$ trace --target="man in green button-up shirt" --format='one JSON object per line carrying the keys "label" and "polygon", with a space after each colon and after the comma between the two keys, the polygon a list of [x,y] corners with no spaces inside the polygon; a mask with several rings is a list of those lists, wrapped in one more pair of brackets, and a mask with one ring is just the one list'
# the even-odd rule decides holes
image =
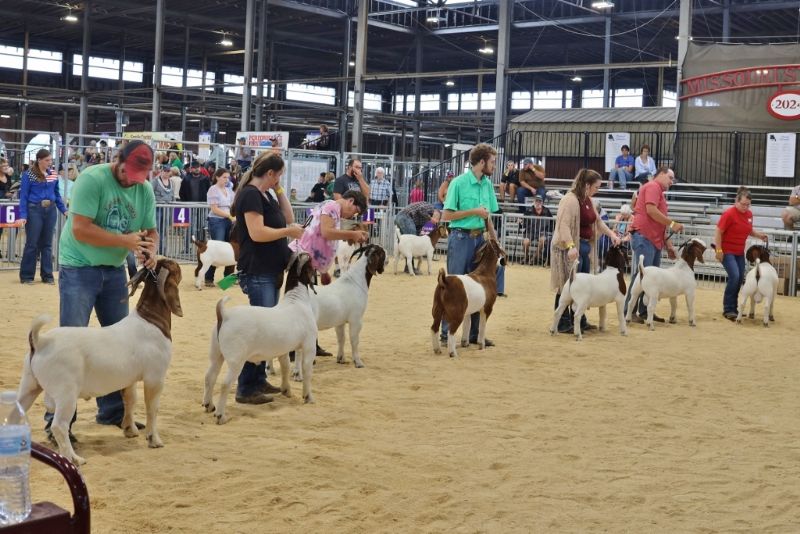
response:
{"label": "man in green button-up shirt", "polygon": [[[475,252],[484,243],[484,232],[488,231],[490,239],[497,240],[490,214],[498,210],[496,195],[490,178],[495,170],[497,152],[492,146],[482,143],[475,146],[470,152],[469,159],[471,168],[451,181],[445,200],[442,220],[449,222],[450,234],[448,238],[447,269],[449,275],[466,274],[474,270],[476,266],[474,262]],[[476,312],[472,317],[469,339],[471,343],[477,343],[478,328],[480,313]],[[448,324],[442,320],[441,338],[443,342],[447,340]],[[495,344],[486,338],[486,347]]]}

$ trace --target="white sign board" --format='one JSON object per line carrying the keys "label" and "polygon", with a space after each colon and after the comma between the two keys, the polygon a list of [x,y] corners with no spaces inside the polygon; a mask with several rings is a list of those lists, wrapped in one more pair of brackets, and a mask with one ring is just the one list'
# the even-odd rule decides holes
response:
{"label": "white sign board", "polygon": [[288,148],[289,138],[289,132],[281,131],[271,131],[267,132],[237,132],[236,137],[237,141],[243,137],[245,138],[245,145],[251,147],[258,147],[284,149]]}
{"label": "white sign board", "polygon": [[297,158],[291,160],[290,174],[288,183],[290,189],[296,189],[297,199],[302,202],[309,196],[312,188],[318,181],[321,173],[329,170],[330,160],[326,158],[317,158],[305,159]]}
{"label": "white sign board", "polygon": [[621,147],[624,145],[630,146],[630,134],[626,132],[614,132],[610,133],[607,133],[605,139],[605,171],[608,172],[612,171],[615,167],[616,158],[621,155]]}
{"label": "white sign board", "polygon": [[202,161],[207,161],[210,156],[210,150],[211,134],[208,132],[200,132],[198,139],[198,159]]}
{"label": "white sign board", "polygon": [[767,177],[778,177],[791,178],[795,176],[796,140],[796,133],[769,133],[767,136],[765,173]]}

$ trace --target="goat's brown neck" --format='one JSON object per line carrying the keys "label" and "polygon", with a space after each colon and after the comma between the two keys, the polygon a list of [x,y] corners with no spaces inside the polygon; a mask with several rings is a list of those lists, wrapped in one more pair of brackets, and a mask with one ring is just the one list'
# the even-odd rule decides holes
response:
{"label": "goat's brown neck", "polygon": [[485,254],[482,260],[470,274],[477,276],[488,276],[494,278],[496,275],[498,256],[492,251]]}
{"label": "goat's brown neck", "polygon": [[431,243],[435,248],[435,246],[440,238],[440,233],[438,229],[437,229],[427,234],[431,241]]}
{"label": "goat's brown neck", "polygon": [[172,311],[159,293],[156,281],[146,280],[143,289],[136,307],[137,312],[143,319],[157,327],[163,334],[166,338],[171,340],[171,319]]}

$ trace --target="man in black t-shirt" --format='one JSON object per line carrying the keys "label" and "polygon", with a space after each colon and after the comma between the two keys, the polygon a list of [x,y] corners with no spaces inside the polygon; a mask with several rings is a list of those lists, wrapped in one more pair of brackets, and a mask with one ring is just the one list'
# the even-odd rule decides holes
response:
{"label": "man in black t-shirt", "polygon": [[348,190],[359,190],[366,198],[370,198],[370,188],[364,179],[362,171],[363,167],[361,160],[353,158],[348,161],[344,174],[336,179],[334,185],[334,200],[338,200]]}
{"label": "man in black t-shirt", "polygon": [[310,194],[306,199],[305,202],[310,202],[319,203],[325,201],[325,191],[326,185],[325,181],[327,172],[321,172],[320,175],[319,180],[312,188]]}

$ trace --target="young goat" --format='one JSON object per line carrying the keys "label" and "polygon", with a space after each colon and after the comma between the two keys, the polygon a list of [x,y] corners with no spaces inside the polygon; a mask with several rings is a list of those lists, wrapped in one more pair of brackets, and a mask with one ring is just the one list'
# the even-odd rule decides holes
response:
{"label": "young goat", "polygon": [[626,319],[630,321],[639,296],[644,292],[647,305],[647,318],[645,323],[649,325],[650,330],[654,330],[653,318],[659,298],[669,298],[671,307],[669,322],[673,325],[676,321],[677,296],[685,295],[688,311],[690,326],[696,326],[694,305],[696,284],[693,268],[695,260],[704,263],[703,254],[706,249],[705,243],[697,238],[692,238],[682,247],[682,256],[669,268],[662,268],[653,266],[643,267],[643,255],[638,258],[638,272],[631,285],[631,297],[629,301]]}
{"label": "young goat", "polygon": [[[256,363],[278,357],[280,361],[282,378],[281,393],[287,397],[291,396],[289,381],[289,351],[297,351],[297,359],[303,367],[303,398],[306,403],[314,403],[311,388],[312,367],[316,351],[316,325],[309,292],[313,290],[314,270],[306,253],[295,253],[289,263],[284,297],[275,307],[269,308],[245,305],[225,309],[224,304],[230,297],[225,297],[217,303],[217,323],[212,331],[209,355],[210,364],[205,377],[203,404],[207,412],[214,412],[218,424],[225,424],[230,419],[225,413],[227,396],[233,382],[239,375],[246,361]],[[213,389],[223,363],[227,362],[227,373],[221,385],[219,397],[216,408],[212,401]]]}
{"label": "young goat", "polygon": [[395,246],[394,259],[395,257],[394,273],[397,274],[398,270],[398,263],[401,256],[405,258],[408,269],[410,275],[414,277],[413,258],[420,258],[419,263],[421,266],[421,258],[426,257],[428,266],[428,275],[431,275],[432,261],[436,244],[440,238],[446,238],[448,234],[447,227],[443,224],[439,224],[431,233],[426,236],[420,236],[409,234],[401,234],[399,228],[395,226]]}
{"label": "young goat", "polygon": [[484,349],[486,323],[492,312],[497,295],[496,280],[496,273],[499,259],[507,255],[495,240],[487,240],[476,252],[475,261],[477,265],[476,269],[466,275],[446,275],[444,269],[440,269],[433,300],[432,312],[433,320],[431,331],[433,349],[436,354],[441,353],[438,335],[442,319],[446,320],[449,326],[448,341],[448,352],[451,357],[456,357],[456,333],[460,326],[462,330],[461,346],[465,348],[468,344],[472,313],[480,312],[480,321],[477,341],[480,349]]}
{"label": "young goat", "polygon": [[[384,249],[377,245],[370,244],[360,248],[353,253],[359,257],[348,271],[330,285],[318,287],[316,295],[311,297],[316,317],[316,324],[319,331],[335,328],[338,346],[337,355],[337,363],[344,364],[345,325],[349,325],[349,332],[353,363],[358,369],[365,366],[359,355],[359,341],[368,299],[368,292],[372,277],[383,272],[386,255]],[[304,377],[304,371],[295,360],[294,378],[301,381]]]}
{"label": "young goat", "polygon": [[197,248],[197,266],[195,269],[195,287],[199,290],[203,290],[203,280],[207,271],[211,266],[218,267],[225,267],[224,274],[226,276],[232,273],[234,270],[238,256],[238,243],[213,240],[201,241],[197,241],[193,235],[191,240]]}
{"label": "young goat", "polygon": [[[350,269],[350,261],[354,253],[359,246],[357,242],[349,240],[340,240],[337,246],[336,258],[340,271],[340,275],[346,272]],[[358,223],[353,226],[352,230],[360,230],[369,233],[369,230],[366,224],[362,223]]]}
{"label": "young goat", "polygon": [[59,327],[40,335],[40,328],[51,320],[45,314],[33,320],[29,336],[30,353],[25,357],[18,398],[21,405],[26,412],[41,391],[45,390],[45,402],[54,413],[51,429],[61,454],[77,465],[86,461],[76,454],[68,436],[70,421],[76,409],[78,397],[86,399],[123,390],[124,413],[122,427],[126,437],[136,437],[138,432],[133,415],[136,398],[136,383],[143,380],[146,410],[146,437],[150,448],[163,447],[156,424],[160,396],[172,354],[171,315],[183,316],[179,295],[180,267],[173,260],[159,259],[154,278],[147,269],[140,270],[129,283],[132,297],[140,284],[145,283],[135,311],[117,323],[106,327]]}
{"label": "young goat", "polygon": [[739,294],[739,309],[736,322],[741,323],[744,309],[748,298],[750,299],[750,312],[748,318],[755,319],[755,304],[764,300],[764,316],[763,321],[764,327],[769,327],[769,321],[774,321],[773,308],[777,295],[778,277],[777,272],[769,261],[769,252],[767,248],[761,245],[753,245],[746,251],[746,258],[748,262],[756,265],[748,273]]}
{"label": "young goat", "polygon": [[550,329],[551,336],[556,334],[559,320],[569,305],[573,304],[574,316],[574,333],[577,340],[582,340],[582,333],[580,327],[581,318],[589,307],[599,307],[600,324],[599,329],[603,332],[606,328],[606,305],[615,302],[619,321],[620,334],[624,336],[628,333],[624,316],[624,304],[626,293],[626,286],[624,275],[627,264],[627,257],[623,249],[618,246],[609,249],[605,256],[605,269],[602,273],[594,275],[576,272],[579,261],[575,261],[571,270],[569,279],[562,289],[558,307],[555,312],[553,323]]}

